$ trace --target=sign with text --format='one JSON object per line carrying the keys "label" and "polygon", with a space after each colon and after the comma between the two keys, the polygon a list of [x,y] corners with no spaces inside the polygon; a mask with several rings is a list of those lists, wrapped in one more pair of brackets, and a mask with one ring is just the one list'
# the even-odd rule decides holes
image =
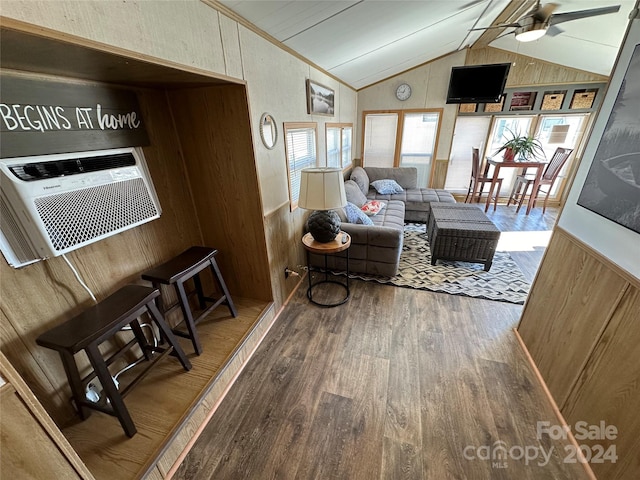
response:
{"label": "sign with text", "polygon": [[149,141],[145,128],[135,92],[110,86],[56,81],[19,75],[1,75],[0,80],[0,158],[105,149],[112,148],[149,145]]}

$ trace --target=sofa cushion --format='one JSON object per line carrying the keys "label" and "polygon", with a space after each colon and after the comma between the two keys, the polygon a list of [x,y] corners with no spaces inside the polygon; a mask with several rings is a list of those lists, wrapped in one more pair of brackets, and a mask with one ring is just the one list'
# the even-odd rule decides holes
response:
{"label": "sofa cushion", "polygon": [[405,190],[394,180],[390,179],[382,179],[371,182],[371,186],[380,194],[385,195],[390,195],[400,193]]}
{"label": "sofa cushion", "polygon": [[356,183],[362,192],[365,196],[368,192],[370,183],[368,175],[363,168],[358,166],[354,168],[351,174],[350,179]]}
{"label": "sofa cushion", "polygon": [[390,201],[384,209],[377,215],[370,218],[375,226],[381,226],[393,228],[403,231],[405,220],[405,206],[402,202],[394,201]]}
{"label": "sofa cushion", "polygon": [[357,206],[355,204],[348,202],[346,206],[344,207],[348,223],[360,224],[367,225],[374,225],[373,221]]}
{"label": "sofa cushion", "polygon": [[386,179],[393,179],[405,189],[409,189],[418,188],[418,173],[416,167],[391,167],[387,168],[381,167],[365,167],[365,171],[368,177],[370,183],[371,183],[377,180]]}
{"label": "sofa cushion", "polygon": [[348,180],[344,182],[345,193],[347,201],[358,206],[358,208],[362,207],[367,201],[367,197],[360,189],[356,183],[352,180]]}

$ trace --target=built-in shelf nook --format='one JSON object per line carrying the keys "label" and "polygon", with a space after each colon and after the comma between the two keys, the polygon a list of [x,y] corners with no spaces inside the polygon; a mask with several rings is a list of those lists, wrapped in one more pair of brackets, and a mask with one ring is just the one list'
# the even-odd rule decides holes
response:
{"label": "built-in shelf nook", "polygon": [[[251,121],[245,83],[148,56],[3,18],[0,58],[3,74],[75,83],[109,84],[135,92],[146,124],[150,144],[142,148],[163,210],[159,219],[72,252],[69,257],[92,286],[99,301],[128,283],[147,284],[139,275],[194,245],[206,245],[219,250],[216,258],[239,313],[234,319],[225,307],[215,310],[197,326],[204,352],[196,357],[187,339],[179,339],[193,366],[190,372],[181,371],[180,364],[169,356],[127,397],[126,403],[139,433],[130,439],[125,436],[116,419],[98,412],[81,422],[75,415],[65,373],[54,352],[35,345],[37,336],[94,305],[59,256],[16,271],[1,261],[2,295],[3,352],[64,435],[52,441],[74,466],[78,456],[91,473],[76,467],[77,478],[159,478],[166,474],[229,386],[275,317],[260,189],[256,170]],[[181,317],[178,311],[167,319],[175,324]],[[214,289],[211,278],[204,280],[205,288]]]}

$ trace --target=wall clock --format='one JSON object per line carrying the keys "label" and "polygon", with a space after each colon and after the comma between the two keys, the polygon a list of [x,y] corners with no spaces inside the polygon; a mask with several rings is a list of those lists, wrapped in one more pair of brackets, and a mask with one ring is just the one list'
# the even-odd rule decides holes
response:
{"label": "wall clock", "polygon": [[403,101],[407,100],[411,95],[411,88],[409,84],[405,83],[404,83],[400,85],[399,85],[396,90],[396,96],[398,100]]}

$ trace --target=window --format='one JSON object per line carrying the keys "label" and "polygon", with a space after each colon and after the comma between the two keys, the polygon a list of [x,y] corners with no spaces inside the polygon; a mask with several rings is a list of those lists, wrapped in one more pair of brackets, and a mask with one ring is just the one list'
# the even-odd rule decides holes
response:
{"label": "window", "polygon": [[290,208],[292,212],[297,207],[300,189],[301,170],[310,167],[315,167],[317,164],[317,149],[316,145],[317,133],[317,123],[285,123],[284,128],[286,141],[285,146],[287,161],[289,188]]}
{"label": "window", "polygon": [[397,131],[399,117],[398,113],[365,113],[363,164],[372,167],[391,167],[395,166],[396,135]]}
{"label": "window", "polygon": [[471,165],[472,147],[480,148],[481,155],[483,153],[491,122],[491,116],[459,116],[456,122],[450,156],[445,185],[445,189],[454,193],[461,194],[466,194],[469,186],[471,171]]}
{"label": "window", "polygon": [[326,123],[327,161],[326,163],[327,167],[335,167],[345,169],[352,165],[352,124]]}
{"label": "window", "polygon": [[418,187],[428,187],[433,167],[442,109],[400,111],[386,112],[364,112],[364,135],[363,164],[367,166],[382,167],[415,167],[418,171]]}
{"label": "window", "polygon": [[440,116],[438,112],[434,112],[426,113],[421,112],[417,113],[403,113],[402,137],[401,142],[399,167],[416,167],[418,174],[418,186],[425,187],[429,184],[429,178],[431,173],[433,158],[436,146],[436,142]]}

